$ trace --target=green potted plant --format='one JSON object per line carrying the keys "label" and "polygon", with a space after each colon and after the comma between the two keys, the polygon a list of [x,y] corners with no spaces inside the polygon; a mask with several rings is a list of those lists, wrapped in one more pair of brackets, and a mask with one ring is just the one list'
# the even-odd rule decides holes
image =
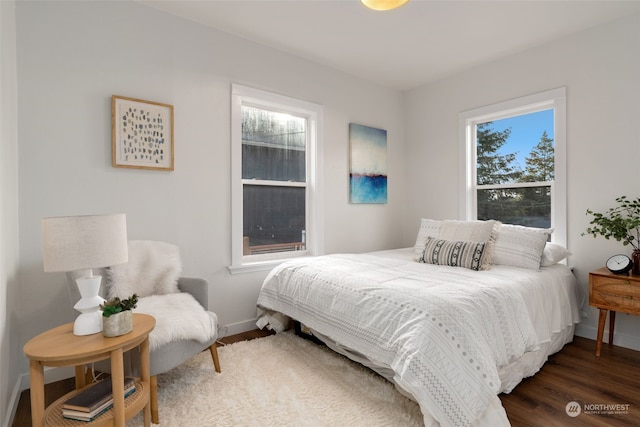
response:
{"label": "green potted plant", "polygon": [[587,208],[587,214],[593,216],[590,225],[582,235],[602,236],[607,240],[611,238],[622,242],[624,246],[632,245],[633,274],[640,274],[640,198],[632,199],[628,199],[625,195],[615,199],[618,205],[602,213],[595,212]]}
{"label": "green potted plant", "polygon": [[138,300],[137,294],[133,294],[131,297],[121,300],[118,296],[105,302],[99,306],[102,311],[103,331],[104,336],[109,337],[116,337],[130,332],[133,328],[133,324],[132,309],[136,308]]}

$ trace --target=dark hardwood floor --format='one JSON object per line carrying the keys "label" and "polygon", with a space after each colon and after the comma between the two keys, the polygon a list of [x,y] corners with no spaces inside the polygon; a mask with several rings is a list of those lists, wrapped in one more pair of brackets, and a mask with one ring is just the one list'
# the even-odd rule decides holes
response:
{"label": "dark hardwood floor", "polygon": [[[594,355],[595,341],[575,336],[573,343],[567,345],[559,352],[551,357],[536,375],[521,382],[510,395],[499,395],[513,426],[640,426],[640,352],[614,346],[603,345],[600,358]],[[567,416],[566,407],[570,402],[577,402],[583,412],[574,418]],[[605,405],[617,405],[617,407],[605,407]],[[609,413],[613,410],[621,413]]]}
{"label": "dark hardwood floor", "polygon": [[[500,398],[512,425],[516,427],[525,426],[640,426],[640,356],[640,352],[614,346],[609,348],[605,343],[600,358],[594,355],[595,341],[576,337],[573,342],[551,357],[543,367],[534,377],[526,379],[509,395],[501,394]],[[19,403],[12,427],[27,427],[31,425],[29,391],[25,390],[21,395]],[[46,385],[46,399],[47,405],[74,388],[73,378]],[[256,330],[220,339],[225,344],[262,337],[269,334]],[[576,417],[570,417],[565,408],[572,402],[576,402],[582,412]]]}

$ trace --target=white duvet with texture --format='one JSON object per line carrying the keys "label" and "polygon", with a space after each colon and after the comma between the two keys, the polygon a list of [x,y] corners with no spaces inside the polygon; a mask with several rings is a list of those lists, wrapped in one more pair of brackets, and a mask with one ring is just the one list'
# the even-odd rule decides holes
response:
{"label": "white duvet with texture", "polygon": [[[541,279],[550,280],[546,272],[496,266],[486,271],[475,271],[459,268],[416,263],[403,257],[388,257],[369,254],[340,254],[288,261],[275,268],[265,280],[258,301],[258,308],[285,314],[343,345],[393,369],[395,382],[418,402],[425,416],[425,425],[431,425],[434,421],[444,426],[471,426],[483,417],[495,424],[510,425],[497,396],[502,391],[498,370],[548,340],[553,327],[545,320],[533,320],[530,310],[545,311],[545,298],[533,291]],[[572,323],[575,319],[570,309],[568,314],[545,313],[545,317],[554,316],[567,317],[559,323]],[[524,298],[533,298],[533,304],[528,304]]]}

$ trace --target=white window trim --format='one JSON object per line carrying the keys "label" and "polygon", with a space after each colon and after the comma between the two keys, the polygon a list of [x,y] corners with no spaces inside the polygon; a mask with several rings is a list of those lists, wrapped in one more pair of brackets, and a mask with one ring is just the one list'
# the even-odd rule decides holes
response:
{"label": "white window trim", "polygon": [[461,219],[470,220],[477,219],[476,192],[476,145],[475,136],[476,124],[502,118],[530,113],[553,108],[554,112],[554,181],[551,194],[552,201],[551,226],[554,230],[551,238],[553,242],[567,247],[567,175],[566,128],[566,87],[555,89],[498,103],[459,113],[459,146],[460,152],[459,175],[459,215]]}
{"label": "white window trim", "polygon": [[[295,257],[321,255],[324,250],[324,219],[322,215],[324,203],[321,175],[323,154],[322,149],[323,109],[320,105],[232,83],[231,94],[231,238],[232,263],[228,268],[232,274],[269,270],[282,262]],[[306,250],[244,256],[242,240],[243,232],[243,205],[241,108],[243,104],[301,115],[308,118],[308,147],[306,159],[307,177],[306,218],[307,230]]]}

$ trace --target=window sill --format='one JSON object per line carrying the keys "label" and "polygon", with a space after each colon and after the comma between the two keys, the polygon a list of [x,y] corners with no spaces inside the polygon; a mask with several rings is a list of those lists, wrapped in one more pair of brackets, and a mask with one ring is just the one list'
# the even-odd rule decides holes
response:
{"label": "window sill", "polygon": [[265,271],[269,271],[280,264],[293,259],[307,258],[312,256],[309,250],[296,251],[286,252],[287,256],[283,256],[284,253],[275,253],[244,256],[242,259],[244,263],[227,266],[228,270],[232,275]]}
{"label": "window sill", "polygon": [[269,271],[278,265],[288,260],[289,259],[280,259],[278,260],[273,260],[258,262],[249,263],[241,265],[233,265],[227,267],[229,271],[232,275],[249,273],[265,271]]}

